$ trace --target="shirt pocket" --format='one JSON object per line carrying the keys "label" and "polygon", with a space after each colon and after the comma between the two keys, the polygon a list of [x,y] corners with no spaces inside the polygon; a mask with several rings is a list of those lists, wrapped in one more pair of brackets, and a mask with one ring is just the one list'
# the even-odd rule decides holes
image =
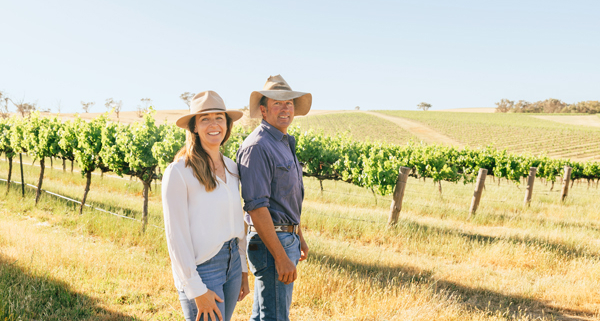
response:
{"label": "shirt pocket", "polygon": [[276,165],[274,180],[275,184],[274,188],[274,192],[280,195],[291,195],[298,187],[298,177],[296,165],[293,159],[280,164]]}

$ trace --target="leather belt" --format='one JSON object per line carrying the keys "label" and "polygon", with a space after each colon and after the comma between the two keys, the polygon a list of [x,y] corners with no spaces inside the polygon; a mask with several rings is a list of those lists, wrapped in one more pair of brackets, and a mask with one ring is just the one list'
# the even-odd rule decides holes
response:
{"label": "leather belt", "polygon": [[[285,232],[298,234],[298,225],[276,225],[278,226],[274,226],[275,230],[275,232]],[[253,225],[249,225],[249,232],[257,232],[254,226]]]}

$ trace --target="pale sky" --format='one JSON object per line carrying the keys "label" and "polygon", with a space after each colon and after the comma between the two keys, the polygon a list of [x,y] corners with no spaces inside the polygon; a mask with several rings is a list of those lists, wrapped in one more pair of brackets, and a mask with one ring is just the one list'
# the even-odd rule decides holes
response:
{"label": "pale sky", "polygon": [[281,74],[294,90],[312,92],[314,109],[402,109],[415,110],[418,103],[427,102],[433,105],[432,110],[472,107],[491,107],[502,98],[533,101],[557,98],[569,103],[586,100],[600,100],[600,1],[311,1],[93,1],[56,1],[0,0],[0,90],[14,99],[35,102],[42,108],[51,108],[55,113],[60,100],[62,112],[82,112],[80,100],[97,102],[90,112],[103,112],[106,98],[122,99],[125,110],[135,110],[141,98],[151,98],[156,109],[187,109],[179,97],[180,93],[214,90],[223,97],[228,108],[237,109],[247,105],[251,91],[261,89],[269,75]]}

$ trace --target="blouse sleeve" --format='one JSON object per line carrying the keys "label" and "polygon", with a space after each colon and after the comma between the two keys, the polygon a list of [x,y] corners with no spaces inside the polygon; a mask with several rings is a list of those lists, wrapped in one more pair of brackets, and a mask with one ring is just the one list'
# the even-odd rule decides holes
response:
{"label": "blouse sleeve", "polygon": [[191,300],[207,292],[207,287],[203,282],[197,271],[191,234],[189,227],[189,215],[187,197],[187,186],[181,173],[172,163],[165,171],[163,178],[162,196],[164,219],[168,251],[171,259],[173,271],[181,282],[186,296]]}

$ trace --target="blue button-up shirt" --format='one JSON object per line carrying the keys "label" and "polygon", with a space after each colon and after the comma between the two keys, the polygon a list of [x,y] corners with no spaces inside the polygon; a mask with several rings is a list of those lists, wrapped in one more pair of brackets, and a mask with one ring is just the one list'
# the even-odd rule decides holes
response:
{"label": "blue button-up shirt", "polygon": [[[304,194],[304,189],[302,179],[302,169],[295,154],[296,141],[294,137],[283,133],[264,120],[261,124],[247,137],[237,152],[237,161],[242,189],[242,197],[244,201],[244,208],[246,212],[263,207],[267,208],[271,215],[274,225],[282,225],[299,224]],[[246,213],[245,219],[248,224],[253,225],[250,216]]]}

